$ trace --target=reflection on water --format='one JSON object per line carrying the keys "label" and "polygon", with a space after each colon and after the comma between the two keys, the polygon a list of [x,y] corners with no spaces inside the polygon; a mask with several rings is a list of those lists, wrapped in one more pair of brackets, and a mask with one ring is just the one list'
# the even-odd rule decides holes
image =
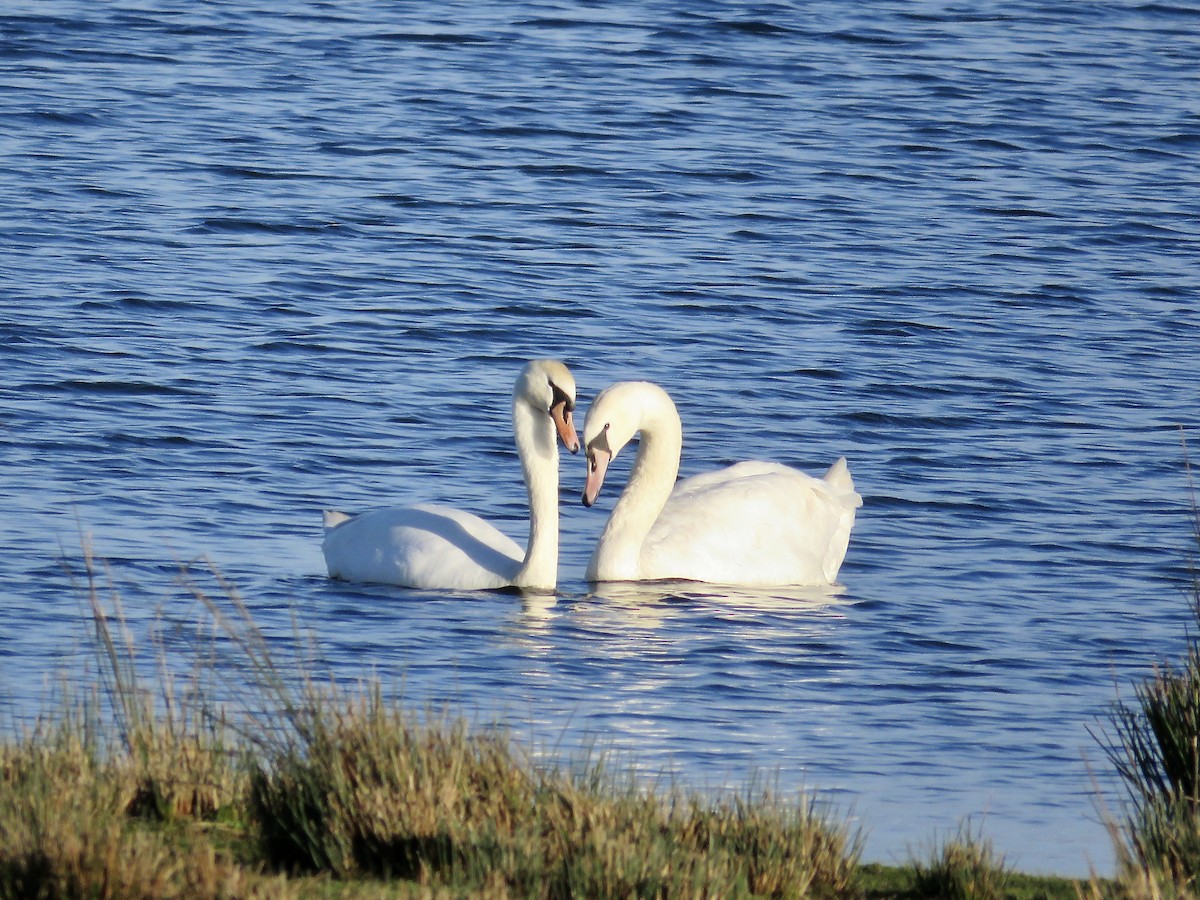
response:
{"label": "reflection on water", "polygon": [[522,623],[533,633],[547,630],[560,617],[578,613],[596,634],[613,639],[654,630],[674,621],[684,625],[712,617],[724,621],[728,627],[744,626],[761,632],[765,622],[775,620],[775,627],[789,630],[794,635],[802,633],[804,621],[838,614],[837,608],[848,602],[845,590],[841,585],[754,587],[714,585],[691,581],[664,580],[647,582],[606,582],[592,585],[588,592],[581,595],[529,593],[521,596]]}
{"label": "reflection on water", "polygon": [[608,582],[595,585],[588,598],[623,607],[654,607],[676,601],[686,601],[709,604],[726,609],[782,613],[792,612],[801,613],[810,612],[844,602],[847,593],[842,585],[833,585],[753,587],[714,585],[699,582],[662,580],[650,582]]}
{"label": "reflection on water", "polygon": [[[710,786],[732,782],[739,765],[771,768],[776,752],[795,753],[795,717],[807,718],[805,692],[814,681],[837,678],[838,630],[845,625],[847,600],[841,587],[730,588],[694,582],[602,583],[576,595],[530,595],[521,599],[521,628],[508,631],[511,646],[523,658],[524,702],[533,721],[563,723],[565,700],[572,746],[596,741],[627,754],[638,768],[654,772],[676,769],[679,755],[700,759],[701,782]],[[536,686],[552,688],[543,694]]]}
{"label": "reflection on water", "polygon": [[845,590],[839,585],[806,586],[750,587],[714,585],[691,581],[662,580],[647,582],[608,582],[592,585],[591,590],[578,601],[588,612],[589,620],[623,622],[629,627],[654,629],[671,620],[679,620],[684,623],[710,617],[720,618],[731,626],[739,622],[761,627],[765,620],[758,614],[769,613],[778,620],[777,627],[795,628],[817,613],[828,615],[834,607],[845,602]]}

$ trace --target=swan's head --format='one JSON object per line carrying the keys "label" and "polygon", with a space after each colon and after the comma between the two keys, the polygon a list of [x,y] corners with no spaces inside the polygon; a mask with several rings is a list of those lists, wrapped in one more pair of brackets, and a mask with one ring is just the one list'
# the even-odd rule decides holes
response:
{"label": "swan's head", "polygon": [[618,382],[601,391],[590,406],[586,419],[583,437],[587,460],[587,476],[582,500],[585,506],[592,506],[601,490],[608,465],[624,446],[629,443],[642,428],[644,416],[649,403],[671,402],[661,388],[647,382]]}
{"label": "swan's head", "polygon": [[573,453],[579,452],[580,444],[574,424],[574,412],[576,404],[576,386],[573,376],[565,364],[556,360],[533,360],[526,365],[518,380],[516,395],[519,401],[527,403],[537,412],[549,415],[554,422],[558,435],[566,449]]}

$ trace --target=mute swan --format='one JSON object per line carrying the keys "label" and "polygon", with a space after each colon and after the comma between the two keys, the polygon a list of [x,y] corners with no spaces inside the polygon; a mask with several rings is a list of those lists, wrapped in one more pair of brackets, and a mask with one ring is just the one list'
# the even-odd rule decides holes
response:
{"label": "mute swan", "polygon": [[553,590],[556,585],[559,541],[558,508],[559,485],[557,436],[572,454],[578,451],[579,443],[572,419],[576,393],[574,378],[564,364],[555,360],[534,360],[524,367],[514,386],[512,409],[513,427],[528,493],[530,514],[528,543],[525,550],[485,520],[472,514],[444,506],[425,504],[375,510],[353,517],[326,510],[323,550],[330,577],[352,581],[390,584],[421,589],[483,590],[514,586],[534,590]]}
{"label": "mute swan", "polygon": [[844,459],[837,460],[820,480],[781,464],[750,461],[676,482],[682,444],[682,425],[674,403],[661,387],[647,382],[619,382],[599,393],[587,414],[584,433],[588,470],[582,502],[590,507],[598,497],[609,462],[638,432],[642,438],[628,483],[613,510],[587,567],[586,578],[593,582],[680,579],[746,586],[823,584],[835,581],[846,552],[856,510],[861,504]]}

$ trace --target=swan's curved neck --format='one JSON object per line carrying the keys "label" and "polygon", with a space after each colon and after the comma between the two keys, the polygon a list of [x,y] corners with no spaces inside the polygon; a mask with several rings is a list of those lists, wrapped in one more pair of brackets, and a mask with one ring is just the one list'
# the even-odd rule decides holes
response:
{"label": "swan's curved neck", "polygon": [[549,414],[540,413],[524,402],[516,400],[513,406],[513,425],[529,501],[530,527],[524,560],[514,579],[514,586],[535,589],[551,590],[556,586],[559,543],[558,499],[559,485],[558,451],[555,426]]}
{"label": "swan's curved neck", "polygon": [[682,449],[682,425],[674,405],[666,395],[657,393],[645,398],[640,425],[640,444],[628,483],[613,509],[588,566],[587,577],[591,580],[636,580],[640,578],[640,557],[643,544],[674,488]]}

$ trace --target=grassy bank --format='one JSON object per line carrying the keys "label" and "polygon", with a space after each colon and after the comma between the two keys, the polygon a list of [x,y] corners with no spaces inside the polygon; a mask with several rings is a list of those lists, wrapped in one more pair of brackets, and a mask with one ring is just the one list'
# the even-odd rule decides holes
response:
{"label": "grassy bank", "polygon": [[[376,683],[343,687],[295,674],[295,664],[279,665],[234,591],[191,588],[213,618],[221,652],[200,652],[186,677],[163,666],[147,679],[110,590],[102,600],[90,562],[86,581],[99,670],[93,690],[62,702],[29,732],[0,744],[0,898],[343,897],[736,897],[957,898],[1190,897],[1200,859],[1196,773],[1200,771],[1200,652],[1194,648],[1181,670],[1164,669],[1139,689],[1135,705],[1115,706],[1106,748],[1130,792],[1130,820],[1112,826],[1121,866],[1116,881],[1031,877],[1010,871],[983,834],[969,826],[903,867],[863,864],[859,833],[815,797],[786,799],[760,783],[722,796],[694,793],[666,780],[651,786],[597,757],[537,765],[499,728],[472,728],[453,716],[416,715],[387,698]],[[225,676],[211,660],[232,656],[240,661],[235,688],[215,690]]]}

